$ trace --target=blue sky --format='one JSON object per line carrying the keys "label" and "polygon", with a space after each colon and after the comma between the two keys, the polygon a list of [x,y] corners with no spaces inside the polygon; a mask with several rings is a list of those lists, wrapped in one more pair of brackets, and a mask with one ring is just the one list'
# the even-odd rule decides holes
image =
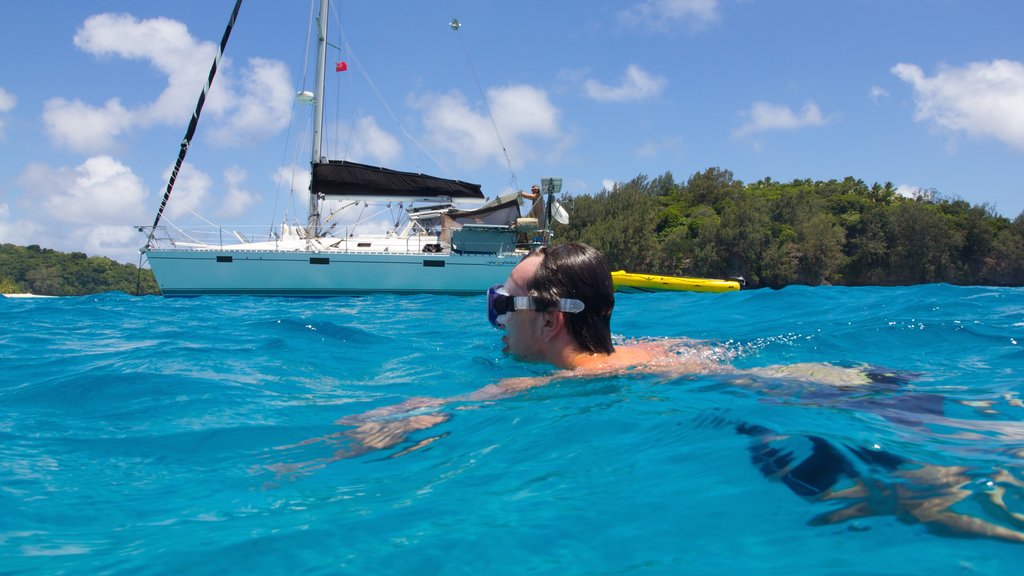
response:
{"label": "blue sky", "polygon": [[[890,181],[908,192],[921,188],[980,204],[1012,218],[1024,211],[1024,44],[1019,40],[1024,3],[1014,0],[631,0],[609,1],[387,0],[336,2],[331,40],[344,49],[328,58],[347,61],[350,70],[329,76],[327,150],[331,156],[478,182],[489,196],[559,175],[570,193],[595,193],[615,182],[672,172],[678,182],[713,165],[730,170],[741,180],[841,179],[850,175],[870,183]],[[4,3],[0,70],[0,242],[31,244],[134,262],[145,237],[132,227],[151,223],[233,0],[156,2],[55,0],[44,9],[27,2]],[[285,216],[303,218],[309,110],[293,105],[295,91],[313,86],[304,69],[310,1],[249,0],[244,4],[192,148],[167,210],[170,221],[183,226],[199,217],[231,227],[253,224],[265,229]],[[448,26],[453,16],[463,24],[457,33]]]}

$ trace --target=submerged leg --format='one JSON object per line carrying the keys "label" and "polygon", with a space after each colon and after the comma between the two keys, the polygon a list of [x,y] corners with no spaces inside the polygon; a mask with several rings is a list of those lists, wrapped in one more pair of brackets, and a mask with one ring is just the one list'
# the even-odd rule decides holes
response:
{"label": "submerged leg", "polygon": [[[738,433],[751,436],[754,440],[749,448],[752,462],[766,478],[776,479],[782,482],[796,494],[806,498],[817,498],[836,485],[842,477],[856,478],[858,474],[849,461],[838,449],[821,437],[805,435],[793,436],[780,436],[772,434],[768,429],[757,425],[739,424],[736,429]],[[807,453],[801,459],[801,453]]]}

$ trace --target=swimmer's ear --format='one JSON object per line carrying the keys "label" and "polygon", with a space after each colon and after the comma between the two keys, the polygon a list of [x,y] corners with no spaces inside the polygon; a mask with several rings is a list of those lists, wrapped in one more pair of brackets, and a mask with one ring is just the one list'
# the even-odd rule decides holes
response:
{"label": "swimmer's ear", "polygon": [[565,319],[565,314],[559,310],[551,308],[543,312],[543,331],[542,336],[545,341],[549,340],[566,328]]}

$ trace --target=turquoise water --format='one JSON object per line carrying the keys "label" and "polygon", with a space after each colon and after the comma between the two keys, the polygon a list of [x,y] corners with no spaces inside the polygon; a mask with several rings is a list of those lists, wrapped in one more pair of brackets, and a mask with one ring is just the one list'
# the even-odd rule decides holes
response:
{"label": "turquoise water", "polygon": [[[7,574],[463,574],[1019,574],[1024,545],[987,538],[952,537],[891,514],[813,526],[810,519],[841,507],[837,502],[801,498],[777,479],[766,478],[752,460],[751,437],[735,433],[737,423],[761,426],[782,434],[814,436],[845,447],[876,447],[914,462],[963,467],[954,511],[1012,526],[990,503],[995,495],[1024,519],[1024,491],[997,474],[1024,481],[1024,376],[1024,290],[931,285],[905,288],[791,288],[722,294],[619,294],[613,330],[628,337],[693,337],[721,343],[743,368],[800,362],[863,363],[918,373],[908,384],[849,393],[776,379],[697,375],[671,377],[642,375],[564,381],[495,402],[465,403],[448,421],[393,448],[317,465],[345,446],[337,419],[418,396],[452,396],[510,377],[544,374],[547,370],[501,358],[499,334],[485,322],[483,297],[374,296],[317,300],[237,298],[169,299],[116,295],[38,300],[0,299],[0,573]],[[944,397],[942,414],[913,409],[904,417],[885,402],[912,394]],[[906,482],[880,468],[863,474],[897,485]],[[403,449],[430,437],[436,441],[396,458]]]}

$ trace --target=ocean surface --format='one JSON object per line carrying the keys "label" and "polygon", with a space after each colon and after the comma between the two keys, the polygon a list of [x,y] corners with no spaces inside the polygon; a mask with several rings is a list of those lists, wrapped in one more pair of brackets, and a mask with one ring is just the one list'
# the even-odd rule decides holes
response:
{"label": "ocean surface", "polygon": [[[224,297],[169,299],[118,294],[52,299],[0,299],[0,574],[929,574],[1021,574],[1024,544],[967,532],[963,526],[1024,530],[1024,289],[929,285],[903,288],[794,287],[721,294],[618,294],[613,331],[624,338],[696,338],[718,345],[740,374],[629,374],[615,377],[563,379],[510,398],[415,411],[449,418],[387,449],[359,451],[343,418],[416,398],[460,395],[507,378],[549,374],[549,369],[502,358],[500,334],[486,322],[484,297],[382,295],[309,300]],[[875,373],[876,384],[845,386],[741,371],[814,361]],[[795,470],[808,457],[839,475],[832,494],[803,488],[830,474]]]}

